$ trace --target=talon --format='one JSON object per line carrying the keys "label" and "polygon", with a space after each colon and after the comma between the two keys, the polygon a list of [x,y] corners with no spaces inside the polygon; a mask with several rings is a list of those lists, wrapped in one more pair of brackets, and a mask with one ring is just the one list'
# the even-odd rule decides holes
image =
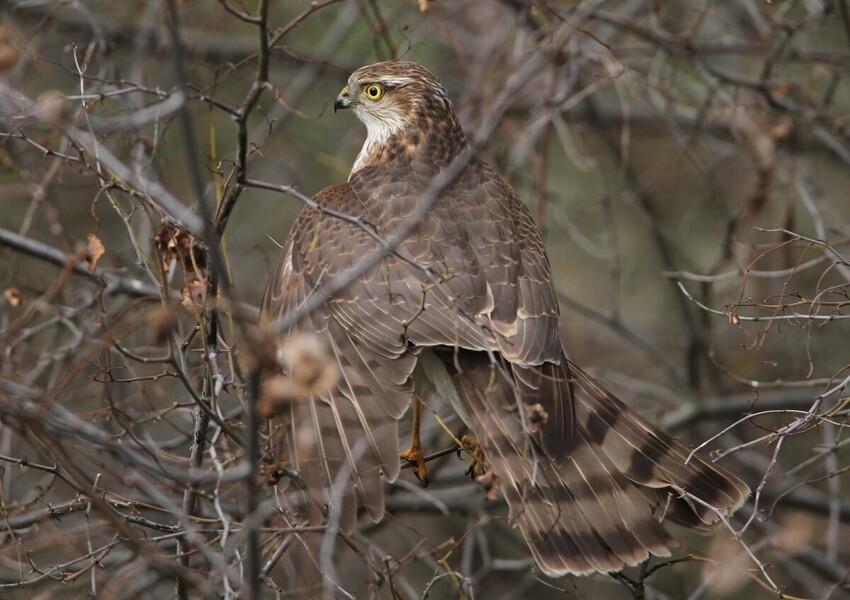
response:
{"label": "talon", "polygon": [[406,460],[411,466],[413,472],[422,487],[428,486],[428,474],[425,462],[425,456],[422,447],[415,443],[406,451],[400,453],[400,458]]}
{"label": "talon", "polygon": [[479,442],[473,437],[469,435],[465,435],[460,439],[463,445],[462,449],[466,451],[470,456],[471,463],[469,467],[465,473],[475,479],[485,474],[490,470],[487,464],[485,453]]}
{"label": "talon", "polygon": [[467,429],[461,428],[456,434],[454,438],[456,442],[456,446],[455,451],[458,459],[463,460],[463,453],[465,449],[463,439],[465,436],[464,432]]}

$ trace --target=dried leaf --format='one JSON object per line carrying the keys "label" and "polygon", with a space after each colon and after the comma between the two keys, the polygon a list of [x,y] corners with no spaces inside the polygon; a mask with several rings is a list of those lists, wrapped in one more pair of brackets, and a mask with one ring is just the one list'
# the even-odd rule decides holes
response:
{"label": "dried leaf", "polygon": [[258,413],[265,418],[272,418],[282,413],[293,403],[304,399],[303,390],[288,378],[280,375],[265,379],[261,388],[257,404]]}
{"label": "dried leaf", "polygon": [[771,543],[784,555],[792,555],[799,552],[807,546],[817,534],[817,521],[809,515],[800,512],[796,512],[785,516],[782,520],[782,526],[775,535],[772,536]]}
{"label": "dried leaf", "polygon": [[85,258],[89,272],[93,272],[96,268],[98,262],[105,252],[105,247],[100,239],[94,234],[90,232],[87,236],[87,244]]}
{"label": "dried leaf", "polygon": [[776,120],[771,127],[769,133],[771,138],[778,141],[787,137],[793,130],[794,126],[794,122],[793,118],[787,115],[783,115]]}
{"label": "dried leaf", "polygon": [[279,350],[280,356],[284,369],[295,385],[302,389],[304,398],[310,394],[322,394],[335,385],[339,377],[339,370],[330,350],[324,340],[315,334],[299,334],[288,338]]}
{"label": "dried leaf", "polygon": [[256,328],[249,331],[245,337],[245,350],[244,354],[246,366],[251,370],[258,369],[265,373],[278,373],[280,370],[280,364],[278,360],[278,345],[274,338],[265,330],[260,328]]}
{"label": "dried leaf", "polygon": [[770,133],[770,128],[763,113],[757,110],[748,107],[740,106],[733,112],[728,124],[734,138],[744,143],[761,169],[767,168],[774,163],[776,151],[775,140]]}
{"label": "dried leaf", "polygon": [[177,329],[179,323],[177,314],[174,308],[169,305],[165,305],[152,310],[148,315],[148,323],[150,330],[151,341],[155,344],[161,344],[165,342],[170,334]]}
{"label": "dried leaf", "polygon": [[548,414],[542,404],[537,403],[533,405],[524,405],[529,429],[532,434],[537,432],[548,423]]}
{"label": "dried leaf", "polygon": [[737,593],[749,580],[747,572],[742,565],[740,545],[733,538],[718,536],[712,541],[709,551],[708,557],[711,561],[705,568],[705,578],[709,584],[711,592],[711,597],[738,597]]}
{"label": "dried leaf", "polygon": [[72,116],[71,105],[65,96],[60,92],[52,91],[54,92],[47,92],[38,99],[36,107],[36,111],[39,117],[46,122],[56,125],[64,125],[70,122]]}
{"label": "dried leaf", "polygon": [[490,468],[486,472],[479,476],[475,477],[475,481],[482,486],[485,491],[485,498],[489,501],[494,501],[498,500],[501,487],[501,479]]}
{"label": "dried leaf", "polygon": [[204,308],[206,304],[207,290],[207,282],[205,278],[201,280],[195,279],[187,281],[186,287],[181,289],[182,300],[182,304],[190,314],[196,315],[200,313]]}
{"label": "dried leaf", "polygon": [[271,371],[274,375],[266,377],[261,388],[257,406],[259,413],[268,419],[283,413],[293,403],[306,401],[311,395],[322,395],[338,382],[339,371],[328,346],[320,336],[312,334],[301,334],[289,337],[279,348],[272,342],[272,338],[262,333],[258,335],[248,336],[248,360],[252,368],[259,368],[267,373]]}
{"label": "dried leaf", "polygon": [[0,76],[4,75],[12,71],[18,63],[20,58],[20,45],[18,32],[10,26],[3,23],[0,27]]}
{"label": "dried leaf", "polygon": [[7,288],[4,292],[4,296],[8,302],[12,307],[16,307],[20,306],[23,302],[23,297],[20,292],[17,288],[11,287],[13,288]]}
{"label": "dried leaf", "polygon": [[164,271],[168,272],[171,263],[176,260],[183,268],[185,278],[206,276],[207,260],[207,250],[205,245],[194,237],[187,231],[176,224],[169,221],[164,221],[155,239],[163,264]]}

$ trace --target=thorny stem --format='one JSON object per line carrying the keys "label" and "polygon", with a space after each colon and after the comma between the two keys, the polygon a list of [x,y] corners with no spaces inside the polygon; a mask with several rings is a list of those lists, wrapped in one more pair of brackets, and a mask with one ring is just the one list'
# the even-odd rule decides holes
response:
{"label": "thorny stem", "polygon": [[[206,202],[203,183],[197,162],[200,155],[194,126],[188,104],[184,102],[179,112],[179,124],[184,138],[188,175],[202,221],[202,226],[209,249],[211,264],[207,286],[209,298],[216,298],[219,284],[227,296],[231,295],[231,286],[221,251],[221,233],[212,226],[213,215]],[[174,69],[180,92],[185,98],[188,87],[182,44],[180,38],[179,16],[175,0],[167,0],[169,33],[171,37]],[[213,399],[216,393],[216,386],[212,376],[214,368],[208,361],[215,360],[215,349],[217,342],[217,312],[214,308],[206,311],[205,336],[204,344],[207,361],[207,372],[205,382],[206,397]],[[190,468],[198,469],[201,465],[206,446],[210,415],[199,406],[195,409],[193,439],[190,454]],[[183,505],[184,513],[189,517],[194,513],[196,493],[192,486],[188,486],[184,492]],[[181,538],[178,542],[177,550],[178,562],[182,565],[188,565],[188,554],[186,550],[186,540]],[[188,591],[183,581],[177,580],[176,595],[180,600],[188,599]],[[249,440],[255,433],[256,429],[249,429]],[[257,598],[255,592],[250,598]]]}

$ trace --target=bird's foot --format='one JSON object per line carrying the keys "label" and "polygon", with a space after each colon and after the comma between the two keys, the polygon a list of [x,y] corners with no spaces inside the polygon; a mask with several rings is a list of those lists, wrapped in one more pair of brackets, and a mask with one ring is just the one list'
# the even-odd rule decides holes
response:
{"label": "bird's foot", "polygon": [[465,450],[469,454],[471,463],[466,473],[475,479],[485,474],[489,469],[484,451],[477,439],[469,435],[463,435],[461,441],[463,448],[458,449],[459,457],[461,450]]}
{"label": "bird's foot", "polygon": [[498,497],[501,486],[501,481],[498,476],[493,471],[487,461],[484,450],[478,440],[469,435],[465,435],[460,439],[463,447],[458,449],[458,455],[461,450],[465,450],[470,456],[471,464],[467,471],[474,481],[482,486],[485,491],[487,500],[495,501]]}
{"label": "bird's foot", "polygon": [[425,488],[428,484],[428,473],[425,461],[425,454],[420,444],[414,442],[408,450],[400,453],[400,458],[406,460],[411,467],[421,486]]}

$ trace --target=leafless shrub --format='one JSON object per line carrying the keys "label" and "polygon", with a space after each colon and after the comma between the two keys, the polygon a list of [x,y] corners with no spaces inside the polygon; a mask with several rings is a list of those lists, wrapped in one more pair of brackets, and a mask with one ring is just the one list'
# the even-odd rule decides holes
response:
{"label": "leafless shrub", "polygon": [[[850,19],[847,0],[831,2],[464,1],[164,2],[9,2],[0,29],[1,288],[0,311],[0,595],[12,597],[252,597],[617,597],[845,597],[849,592],[847,424],[850,376],[850,202],[846,199],[850,162]],[[295,213],[321,187],[345,179],[363,133],[352,120],[328,115],[333,97],[355,66],[397,55],[423,62],[445,79],[474,145],[504,172],[535,212],[548,244],[562,303],[567,343],[578,363],[591,364],[618,394],[700,449],[708,449],[755,488],[753,500],[713,538],[682,537],[678,555],[609,577],[549,580],[537,573],[499,505],[470,480],[436,423],[425,433],[436,446],[429,489],[405,475],[388,491],[388,516],[380,525],[365,521],[354,537],[293,521],[287,507],[299,474],[276,471],[274,449],[283,431],[271,420],[281,402],[295,402],[305,382],[280,380],[261,390],[259,373],[274,371],[273,332],[257,330],[257,308],[273,256]],[[300,357],[321,365],[316,348]]]}

